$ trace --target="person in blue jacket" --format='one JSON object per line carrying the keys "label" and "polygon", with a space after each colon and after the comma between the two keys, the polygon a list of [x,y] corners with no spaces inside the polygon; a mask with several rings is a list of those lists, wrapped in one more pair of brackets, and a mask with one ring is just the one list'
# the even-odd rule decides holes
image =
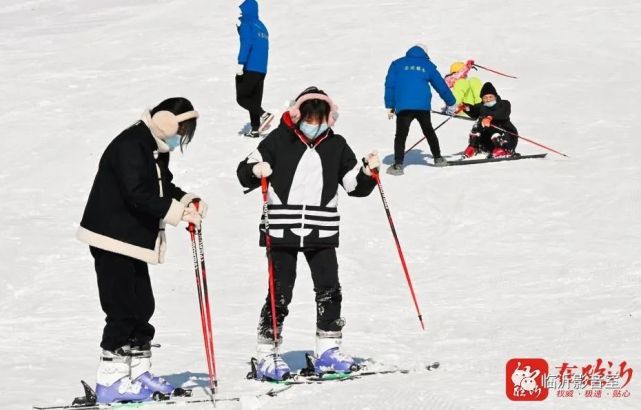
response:
{"label": "person in blue jacket", "polygon": [[241,11],[240,24],[238,31],[240,38],[240,48],[238,56],[238,64],[236,74],[236,97],[238,104],[249,112],[251,129],[245,136],[252,137],[259,137],[260,133],[268,128],[273,116],[262,108],[263,89],[267,70],[269,47],[269,37],[268,30],[258,17],[258,5],[256,0],[245,0],[239,7]]}
{"label": "person in blue jacket", "polygon": [[385,106],[388,111],[388,118],[392,119],[396,114],[396,130],[394,144],[394,164],[389,167],[387,172],[394,175],[402,175],[406,139],[408,135],[411,122],[416,119],[419,123],[429,145],[436,166],[444,166],[448,164],[441,155],[439,142],[431,122],[431,92],[430,85],[434,88],[447,105],[447,113],[451,115],[456,111],[456,99],[435,66],[428,57],[426,45],[419,44],[410,48],[405,56],[392,62],[389,68],[385,81]]}

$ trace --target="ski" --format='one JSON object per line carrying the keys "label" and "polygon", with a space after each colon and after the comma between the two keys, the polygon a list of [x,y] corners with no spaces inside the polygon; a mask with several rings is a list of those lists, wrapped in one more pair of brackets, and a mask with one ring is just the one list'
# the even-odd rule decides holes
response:
{"label": "ski", "polygon": [[250,398],[273,397],[282,392],[292,387],[292,385],[276,385],[263,392],[233,395],[221,395],[217,394],[213,397],[179,397],[161,398],[161,396],[155,396],[154,400],[140,402],[118,403],[101,404],[101,403],[78,404],[46,406],[33,406],[33,410],[103,410],[126,409],[137,409],[154,408],[157,406],[166,406],[199,404],[225,402],[239,402],[246,398]]}
{"label": "ski", "polygon": [[395,374],[406,374],[424,371],[432,371],[439,368],[440,363],[436,362],[414,369],[393,367],[388,369],[384,367],[377,369],[376,367],[380,365],[373,361],[369,360],[364,361],[358,364],[358,370],[350,372],[330,372],[319,374],[314,372],[313,358],[310,354],[306,354],[307,367],[303,368],[299,372],[292,374],[289,378],[282,380],[260,380],[256,379],[256,373],[257,359],[251,358],[251,371],[248,373],[247,378],[267,383],[287,386],[305,384],[318,384],[328,382],[338,382],[354,380],[369,376]]}
{"label": "ski", "polygon": [[512,157],[496,158],[489,158],[469,159],[465,159],[448,161],[448,166],[466,165],[475,164],[496,162],[509,161],[519,160],[524,159],[545,158],[547,155],[547,153],[541,153],[543,154],[524,155],[516,154]]}

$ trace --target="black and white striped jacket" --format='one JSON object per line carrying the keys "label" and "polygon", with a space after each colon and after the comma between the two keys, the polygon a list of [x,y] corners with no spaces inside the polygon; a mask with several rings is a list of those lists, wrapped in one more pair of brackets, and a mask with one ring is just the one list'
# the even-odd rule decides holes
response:
{"label": "black and white striped jacket", "polygon": [[[265,138],[251,154],[238,165],[237,174],[241,185],[247,188],[257,188],[261,182],[253,173],[252,168],[255,163],[265,161],[271,165],[273,172],[270,178],[268,211],[270,234],[273,246],[282,247],[337,247],[339,242],[338,185],[342,185],[349,196],[362,197],[369,195],[376,185],[375,181],[364,173],[354,154],[343,137],[336,134],[330,129],[313,141],[308,140],[293,124],[288,112],[283,115],[279,126]],[[260,245],[265,246],[264,221],[261,221]]]}

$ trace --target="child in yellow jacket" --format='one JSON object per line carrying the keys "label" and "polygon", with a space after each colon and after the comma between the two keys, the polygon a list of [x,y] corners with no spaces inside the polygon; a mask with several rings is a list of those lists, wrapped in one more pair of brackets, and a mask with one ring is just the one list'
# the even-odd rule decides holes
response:
{"label": "child in yellow jacket", "polygon": [[455,97],[457,105],[464,104],[474,105],[481,102],[480,91],[482,84],[481,80],[477,77],[468,77],[468,74],[474,63],[473,59],[466,62],[455,62],[451,64],[449,74],[444,77],[445,80]]}

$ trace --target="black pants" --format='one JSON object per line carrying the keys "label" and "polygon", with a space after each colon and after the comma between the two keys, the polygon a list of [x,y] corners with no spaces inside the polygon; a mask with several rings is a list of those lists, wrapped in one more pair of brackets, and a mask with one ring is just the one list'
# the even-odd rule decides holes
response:
{"label": "black pants", "polygon": [[493,148],[500,147],[513,152],[517,146],[518,138],[509,134],[491,127],[483,127],[478,123],[476,123],[470,132],[469,137],[469,144],[481,151],[486,152],[491,152]]}
{"label": "black pants", "polygon": [[[274,270],[275,294],[277,322],[280,329],[285,318],[289,313],[288,306],[291,300],[296,277],[296,264],[299,251],[302,251],[310,267],[315,294],[316,306],[316,318],[317,328],[326,331],[340,331],[344,322],[340,318],[342,295],[338,275],[338,266],[335,248],[312,248],[308,249],[286,248],[276,248],[271,251]],[[273,338],[270,296],[268,292],[265,304],[261,310],[258,331],[261,336],[269,339]]]}
{"label": "black pants", "polygon": [[236,76],[236,99],[238,104],[243,108],[249,111],[252,130],[258,130],[260,123],[260,116],[265,112],[262,108],[262,103],[264,83],[266,74],[252,71],[245,71],[242,76]]}
{"label": "black pants", "polygon": [[147,263],[127,256],[99,249],[94,247],[90,247],[91,254],[94,258],[101,306],[106,315],[106,321],[100,346],[104,349],[112,351],[126,344],[139,345],[144,345],[152,340],[155,332],[154,328],[149,322],[155,308],[155,303],[149,276]]}
{"label": "black pants", "polygon": [[394,155],[396,164],[403,164],[406,140],[409,132],[411,122],[415,119],[418,121],[422,131],[428,142],[433,158],[441,157],[440,147],[438,139],[431,122],[431,116],[429,111],[421,110],[404,110],[396,113],[396,131],[394,143]]}

